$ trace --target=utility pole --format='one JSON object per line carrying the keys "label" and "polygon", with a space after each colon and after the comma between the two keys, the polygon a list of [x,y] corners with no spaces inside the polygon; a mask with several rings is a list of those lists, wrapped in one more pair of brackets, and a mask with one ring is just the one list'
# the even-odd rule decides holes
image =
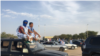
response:
{"label": "utility pole", "polygon": [[86,36],[88,39],[88,23],[87,25],[87,30],[86,28],[87,32],[87,36]]}
{"label": "utility pole", "polygon": [[39,18],[38,25],[38,29],[40,35],[40,20]]}
{"label": "utility pole", "polygon": [[[38,32],[40,35],[40,19],[38,17]],[[39,37],[38,36],[38,38],[39,38]]]}
{"label": "utility pole", "polygon": [[46,25],[44,23],[44,37],[46,34],[46,30],[45,29]]}

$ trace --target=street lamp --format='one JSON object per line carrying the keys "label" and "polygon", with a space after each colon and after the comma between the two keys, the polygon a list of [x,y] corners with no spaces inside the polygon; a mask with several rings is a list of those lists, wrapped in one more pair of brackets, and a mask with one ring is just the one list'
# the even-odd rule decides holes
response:
{"label": "street lamp", "polygon": [[88,23],[87,25],[87,39],[88,37]]}
{"label": "street lamp", "polygon": [[45,32],[46,31],[45,28],[46,25],[44,24],[44,37],[46,33]]}

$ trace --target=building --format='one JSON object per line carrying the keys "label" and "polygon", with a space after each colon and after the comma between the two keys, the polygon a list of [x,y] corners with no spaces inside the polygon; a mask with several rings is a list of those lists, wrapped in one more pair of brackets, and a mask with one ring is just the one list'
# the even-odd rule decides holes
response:
{"label": "building", "polygon": [[48,40],[46,41],[52,41],[50,40],[54,37],[52,36],[45,36],[44,38]]}

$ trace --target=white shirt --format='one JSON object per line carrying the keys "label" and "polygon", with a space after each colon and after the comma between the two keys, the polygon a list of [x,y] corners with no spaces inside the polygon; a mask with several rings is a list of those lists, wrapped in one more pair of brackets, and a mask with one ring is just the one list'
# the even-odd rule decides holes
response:
{"label": "white shirt", "polygon": [[16,32],[19,39],[26,38],[28,35],[29,37],[28,32],[28,27],[21,26],[22,27],[23,27],[25,34],[19,32],[19,28],[20,26],[18,27]]}
{"label": "white shirt", "polygon": [[70,40],[70,44],[72,44],[72,40]]}

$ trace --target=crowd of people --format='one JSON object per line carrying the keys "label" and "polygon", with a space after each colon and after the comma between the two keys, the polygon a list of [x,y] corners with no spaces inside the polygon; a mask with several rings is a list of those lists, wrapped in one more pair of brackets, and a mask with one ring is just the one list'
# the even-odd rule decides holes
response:
{"label": "crowd of people", "polygon": [[[60,39],[56,40],[62,45],[65,45],[65,40],[63,39],[58,38]],[[70,44],[74,44],[72,42],[72,38],[70,41]]]}
{"label": "crowd of people", "polygon": [[32,44],[33,40],[37,41],[38,40],[37,37],[37,35],[40,39],[41,36],[34,30],[33,26],[33,22],[29,22],[29,26],[27,26],[28,22],[27,20],[24,20],[23,23],[24,24],[18,27],[16,33],[17,31],[17,35],[19,39],[24,39],[30,41]]}

